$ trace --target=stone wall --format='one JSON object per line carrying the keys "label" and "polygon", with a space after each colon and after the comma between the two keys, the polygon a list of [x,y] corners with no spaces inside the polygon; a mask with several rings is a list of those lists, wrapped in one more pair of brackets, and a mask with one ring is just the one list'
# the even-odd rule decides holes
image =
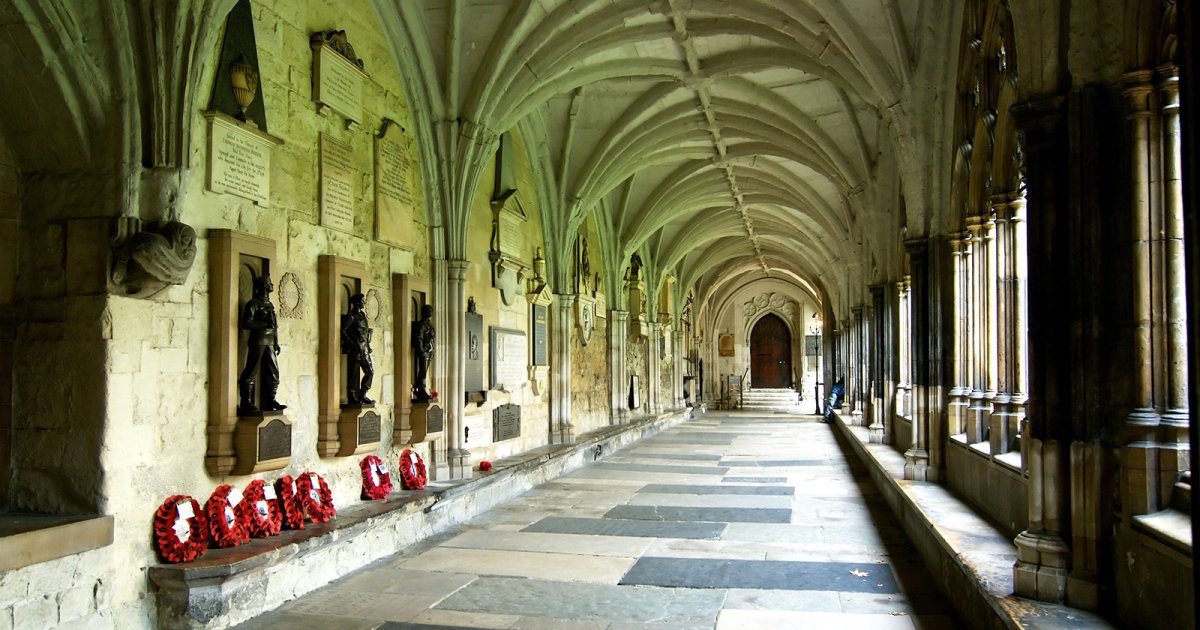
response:
{"label": "stone wall", "polygon": [[[638,375],[638,383],[640,407],[630,412],[634,416],[650,413],[648,395],[649,379],[648,365],[647,338],[631,337],[627,345],[627,375]],[[628,382],[626,382],[624,395],[628,396]]]}
{"label": "stone wall", "polygon": [[[6,243],[6,247],[0,247],[0,470],[8,470],[10,464],[11,442],[13,343],[14,332],[13,305],[17,276],[18,246],[19,192],[18,187],[19,175],[16,164],[2,133],[0,133],[0,243]],[[8,474],[0,474],[0,504],[6,508],[8,503],[9,489]]]}
{"label": "stone wall", "polygon": [[577,333],[573,339],[571,373],[572,419],[577,435],[598,429],[610,424],[611,416],[611,400],[609,393],[611,373],[608,361],[608,318],[598,316],[589,343],[584,347]]}

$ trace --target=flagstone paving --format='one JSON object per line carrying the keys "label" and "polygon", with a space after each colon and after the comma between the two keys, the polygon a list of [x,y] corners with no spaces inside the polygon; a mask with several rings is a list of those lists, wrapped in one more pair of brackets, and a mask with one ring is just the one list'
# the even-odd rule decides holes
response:
{"label": "flagstone paving", "polygon": [[536,488],[472,520],[239,626],[243,630],[363,628],[410,629],[454,628],[557,629],[696,628],[956,628],[961,626],[865,474],[847,462],[829,428],[816,417],[710,413]]}

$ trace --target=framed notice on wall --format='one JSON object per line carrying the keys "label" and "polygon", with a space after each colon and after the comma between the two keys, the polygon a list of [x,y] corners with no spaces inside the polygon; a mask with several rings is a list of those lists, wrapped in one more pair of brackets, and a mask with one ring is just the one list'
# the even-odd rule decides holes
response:
{"label": "framed notice on wall", "polygon": [[547,329],[548,309],[545,305],[534,304],[532,307],[532,327],[533,341],[532,345],[533,355],[532,366],[548,366]]}

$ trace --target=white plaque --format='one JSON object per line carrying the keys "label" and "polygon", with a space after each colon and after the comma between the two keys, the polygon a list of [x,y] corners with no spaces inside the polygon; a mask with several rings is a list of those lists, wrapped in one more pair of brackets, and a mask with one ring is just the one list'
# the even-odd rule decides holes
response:
{"label": "white plaque", "polygon": [[327,45],[319,45],[314,48],[313,100],[328,107],[346,119],[356,122],[362,122],[362,88],[366,74],[353,63]]}
{"label": "white plaque", "polygon": [[376,239],[383,242],[408,249],[412,249],[412,219],[414,208],[414,201],[412,193],[411,166],[408,147],[398,125],[385,122],[384,128],[375,140]]}
{"label": "white plaque", "polygon": [[320,175],[321,225],[347,232],[353,232],[354,222],[354,172],[350,145],[323,133],[320,136]]}
{"label": "white plaque", "polygon": [[218,112],[206,112],[205,116],[209,123],[207,174],[207,186],[210,191],[218,193],[229,193],[249,199],[264,207],[269,205],[271,150],[273,146],[282,143],[279,139],[256,129]]}
{"label": "white plaque", "polygon": [[491,353],[490,388],[510,392],[518,391],[528,380],[528,368],[527,341],[525,333],[518,331],[491,327],[490,351]]}

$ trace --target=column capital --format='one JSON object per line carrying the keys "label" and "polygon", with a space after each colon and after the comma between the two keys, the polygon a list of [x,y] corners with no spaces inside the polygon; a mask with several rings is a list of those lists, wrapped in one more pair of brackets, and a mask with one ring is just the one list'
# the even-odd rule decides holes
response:
{"label": "column capital", "polygon": [[1150,100],[1153,93],[1152,80],[1154,76],[1154,71],[1148,68],[1143,68],[1124,73],[1121,77],[1121,92],[1127,98],[1130,109],[1129,117],[1136,117],[1150,113]]}
{"label": "column capital", "polygon": [[1180,106],[1179,69],[1174,63],[1166,63],[1157,67],[1158,80],[1157,87],[1159,91],[1162,111],[1168,111],[1177,112]]}
{"label": "column capital", "polygon": [[450,279],[461,280],[465,279],[466,272],[470,266],[470,261],[457,259],[446,259],[445,261]]}

